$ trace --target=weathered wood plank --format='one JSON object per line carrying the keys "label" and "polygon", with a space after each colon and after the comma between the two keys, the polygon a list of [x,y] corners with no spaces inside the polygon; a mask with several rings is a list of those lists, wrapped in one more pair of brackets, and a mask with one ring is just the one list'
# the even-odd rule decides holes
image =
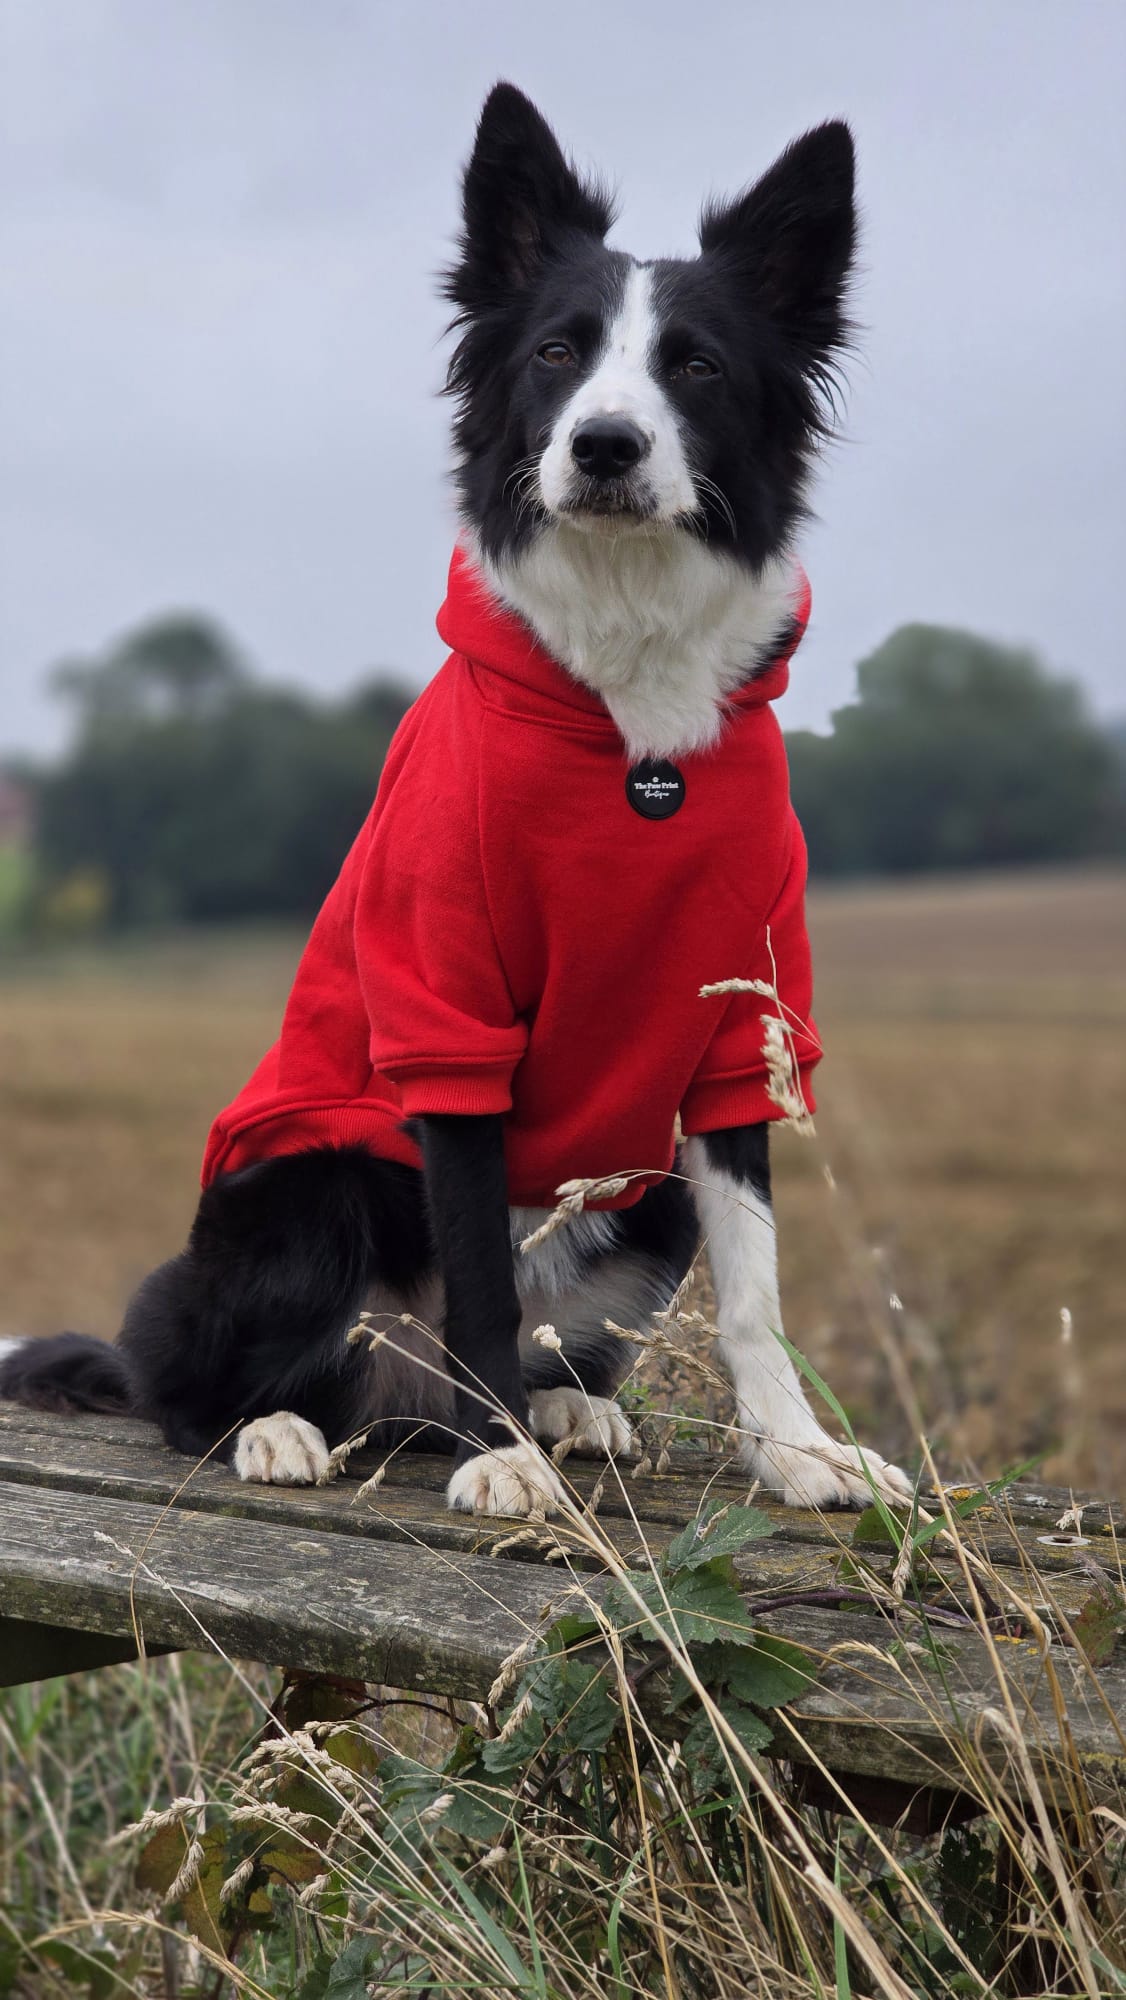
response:
{"label": "weathered wood plank", "polygon": [[[503,1657],[532,1631],[561,1581],[554,1575],[469,1556],[409,1551],[379,1542],[177,1510],[161,1515],[143,1505],[13,1485],[0,1488],[0,1606],[7,1617],[130,1638],[134,1614],[148,1645],[217,1647],[227,1654],[462,1697],[484,1695]],[[798,1609],[763,1616],[761,1624],[809,1646],[823,1676],[779,1721],[776,1750],[801,1762],[820,1758],[830,1769],[957,1789],[964,1783],[965,1757],[976,1753],[1001,1772],[1012,1763],[1009,1748],[993,1717],[1000,1699],[984,1642],[974,1633],[941,1631],[941,1674],[915,1653],[906,1672],[890,1651],[890,1629],[881,1618]],[[1075,1743],[1094,1781],[1121,1769],[1126,1750],[1114,1713],[1126,1714],[1126,1667],[1116,1664],[1102,1671],[1103,1702],[1092,1699],[1074,1657],[1061,1650],[1055,1655]],[[1049,1784],[1060,1730],[1043,1666],[1033,1646],[1009,1645],[1003,1650],[1026,1743]],[[603,1581],[593,1577],[587,1585],[598,1596]]]}
{"label": "weathered wood plank", "polygon": [[[473,1521],[450,1513],[443,1501],[448,1462],[424,1456],[365,1461],[368,1469],[386,1463],[386,1481],[373,1495],[361,1495],[354,1477],[322,1489],[269,1488],[241,1483],[214,1460],[197,1465],[164,1446],[154,1429],[126,1420],[48,1418],[0,1406],[0,1482],[25,1483],[311,1529],[474,1554],[490,1554],[500,1542],[505,1560],[542,1563],[547,1549],[563,1547],[577,1568],[599,1566],[564,1524],[534,1540],[512,1540],[517,1523]],[[969,1544],[1009,1574],[1019,1591],[1028,1589],[1019,1568],[1030,1561],[1045,1580],[1058,1609],[1072,1616],[1090,1594],[1090,1562],[1116,1572],[1119,1553],[1114,1538],[1096,1533],[1099,1511],[1092,1507],[1086,1543],[1041,1544],[1042,1512],[1029,1527],[1009,1523],[996,1506],[977,1513],[963,1530]],[[741,1565],[749,1588],[766,1596],[783,1588],[805,1590],[833,1585],[841,1558],[850,1552],[855,1517],[813,1515],[764,1502],[773,1524],[772,1540],[755,1544]],[[619,1556],[632,1564],[660,1553],[709,1489],[707,1480],[654,1475],[634,1483],[623,1466],[623,1492],[612,1469],[604,1478],[598,1528]],[[588,1497],[605,1468],[571,1459],[565,1468],[579,1495]],[[933,1568],[959,1599],[966,1599],[959,1566],[938,1552]],[[891,1565],[888,1553],[866,1549],[865,1560],[879,1576]]]}
{"label": "weathered wood plank", "polygon": [[[648,1502],[651,1496],[680,1508],[680,1523],[694,1511],[704,1486],[726,1497],[747,1491],[746,1477],[731,1456],[676,1446],[670,1451],[668,1471],[626,1477],[638,1516],[655,1518]],[[132,1417],[81,1414],[51,1417],[0,1401],[0,1442],[9,1434],[30,1431],[43,1438],[70,1438],[142,1447],[146,1444],[165,1454],[168,1465],[185,1468],[190,1461],[164,1447],[154,1426]],[[1048,1533],[1073,1500],[1070,1490],[1025,1480],[1010,1486],[997,1504],[1014,1523]],[[441,1455],[397,1453],[387,1462],[387,1485],[414,1486],[435,1493],[443,1490],[449,1475],[449,1461]],[[1103,1494],[1084,1496],[1089,1512],[1084,1529],[1095,1537],[1126,1536],[1126,1503]],[[811,1511],[779,1509],[779,1519],[797,1534],[824,1536],[826,1517]],[[382,1454],[356,1453],[347,1465],[347,1478],[364,1479],[385,1461]],[[568,1470],[589,1489],[599,1474],[597,1464],[569,1459]],[[757,1495],[758,1504],[772,1506],[770,1493]],[[933,1508],[934,1496],[924,1491],[923,1500]],[[838,1516],[847,1534],[850,1516]]]}
{"label": "weathered wood plank", "polygon": [[564,1585],[558,1575],[478,1557],[403,1549],[379,1542],[172,1509],[161,1515],[151,1507],[21,1485],[0,1485],[0,1615],[129,1638],[136,1623],[149,1645],[218,1649],[230,1655],[466,1697],[485,1693],[501,1660],[534,1629],[542,1609]]}
{"label": "weathered wood plank", "polygon": [[[483,1696],[505,1655],[531,1632],[566,1577],[457,1550],[408,1550],[384,1540],[314,1528],[302,1520],[253,1520],[52,1488],[18,1480],[0,1480],[0,1615],[130,1641],[136,1618],[149,1646],[217,1646],[227,1654],[458,1696]],[[966,1745],[976,1735],[981,1756],[1003,1771],[1011,1756],[991,1712],[998,1707],[998,1691],[985,1644],[973,1632],[938,1631],[943,1671],[927,1675],[925,1654],[912,1654],[906,1671],[892,1652],[892,1627],[865,1612],[826,1612],[791,1607],[761,1616],[763,1625],[811,1647],[825,1675],[780,1723],[779,1749],[799,1760],[822,1758],[831,1769],[954,1788],[963,1781]],[[1074,1654],[1054,1649],[1072,1731],[1094,1778],[1126,1757],[1121,1718],[1126,1715],[1126,1665],[1102,1669],[1102,1700],[1094,1700]],[[1059,1730],[1047,1677],[1035,1647],[1009,1643],[1003,1648],[1026,1740],[1049,1777]],[[782,1557],[791,1583],[795,1549],[767,1543],[763,1554]],[[926,1627],[916,1623],[914,1644],[927,1650]],[[756,1571],[753,1589],[762,1593],[768,1580]],[[601,1578],[587,1578],[590,1593],[600,1595]]]}
{"label": "weathered wood plank", "polygon": [[[889,1651],[887,1624],[867,1615],[845,1617],[799,1608],[761,1618],[761,1626],[807,1647],[819,1666],[818,1683],[780,1714],[775,1747],[780,1753],[788,1739],[798,1762],[814,1757],[839,1774],[855,1772],[928,1786],[963,1789],[977,1757],[1007,1777],[1013,1793],[1024,1789],[1003,1720],[1004,1699],[984,1638],[976,1632],[932,1634],[939,1655],[928,1665],[928,1642],[920,1627],[908,1664]],[[1064,1749],[1051,1679],[1033,1642],[1011,1642],[998,1649],[1023,1743],[1051,1800],[1058,1776],[1059,1805],[1068,1806],[1066,1772],[1069,1755],[1077,1755],[1096,1791],[1120,1788],[1126,1757],[1126,1660],[1119,1658],[1099,1670],[1097,1684],[1073,1653],[1054,1645],[1049,1649],[1074,1748]]]}

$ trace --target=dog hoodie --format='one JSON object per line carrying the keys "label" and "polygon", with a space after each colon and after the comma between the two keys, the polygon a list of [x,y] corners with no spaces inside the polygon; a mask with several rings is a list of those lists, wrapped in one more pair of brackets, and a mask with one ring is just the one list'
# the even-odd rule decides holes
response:
{"label": "dog hoodie", "polygon": [[[457,550],[437,627],[450,656],[401,722],[390,747],[374,804],[317,919],[297,972],[278,1041],[210,1131],[202,1181],[277,1155],[323,1146],[363,1146],[379,1157],[419,1166],[422,1158],[406,1122],[423,1113],[503,1114],[510,1202],[551,1207],[564,1180],[634,1175],[623,1190],[591,1206],[628,1206],[673,1166],[675,1118],[687,1135],[783,1116],[764,1048],[779,1018],[796,1088],[812,1110],[809,1076],[821,1050],[811,1018],[810,958],[804,915],[806,848],[790,799],[783,737],[771,704],[787,687],[790,657],[809,619],[809,585],[796,569],[792,625],[777,657],[730,697],[723,732],[712,748],[632,768],[605,704],[555,662]],[[776,993],[701,994],[700,987],[734,978],[762,981]]]}

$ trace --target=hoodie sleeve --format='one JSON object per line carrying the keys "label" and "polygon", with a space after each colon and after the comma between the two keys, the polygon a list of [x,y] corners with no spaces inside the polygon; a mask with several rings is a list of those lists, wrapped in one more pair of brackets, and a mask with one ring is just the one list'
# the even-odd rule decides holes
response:
{"label": "hoodie sleeve", "polygon": [[772,1080],[766,1052],[770,1031],[762,1017],[781,1018],[785,1028],[782,1061],[791,1064],[792,1079],[808,1111],[815,1109],[811,1078],[822,1049],[811,1014],[812,988],[811,960],[804,910],[807,861],[804,839],[796,817],[791,815],[791,838],[786,875],[751,963],[717,970],[715,978],[736,977],[760,980],[777,989],[777,998],[753,992],[703,998],[700,1005],[724,1009],[721,1018],[680,1108],[685,1136],[783,1118],[786,1109],[768,1093]]}
{"label": "hoodie sleeve", "polygon": [[493,931],[483,877],[473,750],[463,730],[437,731],[400,771],[374,832],[358,891],[353,924],[356,960],[369,1025],[371,1064],[397,1087],[405,1117],[423,1113],[497,1113],[511,1108],[511,1079],[527,1043],[527,1026],[517,1017]]}

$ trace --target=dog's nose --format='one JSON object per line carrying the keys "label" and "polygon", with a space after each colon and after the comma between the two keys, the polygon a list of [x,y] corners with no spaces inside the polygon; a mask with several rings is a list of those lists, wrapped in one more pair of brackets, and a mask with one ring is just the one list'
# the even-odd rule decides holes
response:
{"label": "dog's nose", "polygon": [[648,451],[648,443],[642,432],[629,420],[621,416],[591,417],[578,425],[571,439],[571,454],[578,468],[587,476],[596,479],[609,479],[622,477],[641,461]]}

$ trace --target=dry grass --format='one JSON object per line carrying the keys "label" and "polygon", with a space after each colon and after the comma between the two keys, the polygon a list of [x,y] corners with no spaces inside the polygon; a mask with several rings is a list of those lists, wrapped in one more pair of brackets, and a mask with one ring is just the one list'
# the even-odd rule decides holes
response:
{"label": "dry grass", "polygon": [[[1126,1489],[1126,1370],[1121,1366],[1122,1106],[1126,1099],[1126,877],[1111,871],[821,891],[812,904],[820,1022],[827,1047],[816,1142],[781,1136],[775,1150],[788,1326],[875,1444],[906,1449],[907,1428],[889,1391],[880,1333],[905,1337],[927,1427],[944,1458],[998,1463],[1046,1449],[1046,1475],[1076,1485]],[[206,1128],[273,1038],[300,941],[290,935],[207,936],[8,964],[0,972],[0,1330],[45,1332],[68,1325],[111,1335],[129,1287],[184,1240]],[[1072,1311],[1074,1342],[1060,1344],[1060,1308]]]}

